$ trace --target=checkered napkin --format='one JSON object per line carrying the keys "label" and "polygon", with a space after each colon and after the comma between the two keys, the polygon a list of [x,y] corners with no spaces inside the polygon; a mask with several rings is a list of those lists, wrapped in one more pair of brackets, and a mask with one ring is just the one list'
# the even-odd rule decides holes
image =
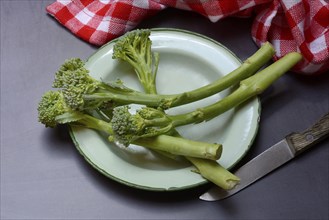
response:
{"label": "checkered napkin", "polygon": [[143,19],[147,19],[161,10],[170,7],[197,12],[208,18],[212,22],[216,22],[221,19],[228,16],[253,17],[254,20],[251,32],[252,38],[258,46],[267,41],[271,42],[276,49],[275,60],[292,51],[297,51],[303,54],[304,58],[299,64],[294,67],[293,71],[308,75],[315,75],[329,71],[329,4],[328,0],[101,0],[97,1],[93,0],[58,0],[46,8],[48,13],[52,15],[75,35],[92,44],[100,46],[136,27]]}

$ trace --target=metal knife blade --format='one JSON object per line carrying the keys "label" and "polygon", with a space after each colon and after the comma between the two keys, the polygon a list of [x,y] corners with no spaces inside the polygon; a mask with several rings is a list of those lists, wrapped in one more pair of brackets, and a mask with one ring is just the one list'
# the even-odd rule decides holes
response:
{"label": "metal knife blade", "polygon": [[235,194],[255,182],[269,173],[292,159],[307,149],[329,136],[329,113],[327,113],[317,122],[311,127],[303,132],[290,134],[285,138],[263,152],[237,170],[234,174],[241,179],[240,184],[231,190],[227,191],[215,186],[199,197],[201,200],[208,201],[215,201],[224,199]]}

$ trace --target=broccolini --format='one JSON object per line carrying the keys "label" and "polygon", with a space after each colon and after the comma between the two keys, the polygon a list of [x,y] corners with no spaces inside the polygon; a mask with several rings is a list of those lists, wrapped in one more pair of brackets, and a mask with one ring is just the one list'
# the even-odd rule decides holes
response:
{"label": "broccolini", "polygon": [[[113,141],[113,131],[112,124],[96,117],[89,113],[75,110],[69,107],[65,101],[64,96],[62,91],[47,91],[42,97],[38,106],[38,114],[39,121],[47,127],[55,127],[59,124],[64,124],[77,125],[103,132],[109,136],[108,140]],[[214,144],[203,142],[189,140],[178,137],[174,137],[165,135],[159,135],[161,136],[137,140],[133,143],[152,149],[163,151],[177,155],[187,156],[217,160],[220,156],[222,152],[222,145],[214,143]]]}

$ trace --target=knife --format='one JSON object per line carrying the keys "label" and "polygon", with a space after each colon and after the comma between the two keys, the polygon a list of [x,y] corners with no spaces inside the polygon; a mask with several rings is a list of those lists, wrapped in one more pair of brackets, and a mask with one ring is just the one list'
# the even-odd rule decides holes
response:
{"label": "knife", "polygon": [[329,136],[329,113],[327,113],[310,128],[300,133],[291,133],[282,140],[272,146],[238,169],[234,174],[241,179],[240,183],[236,187],[231,190],[224,190],[216,186],[213,187],[208,191],[199,197],[201,200],[208,201],[214,201],[221,200],[233,195],[242,190],[274,170],[292,159],[312,146]]}

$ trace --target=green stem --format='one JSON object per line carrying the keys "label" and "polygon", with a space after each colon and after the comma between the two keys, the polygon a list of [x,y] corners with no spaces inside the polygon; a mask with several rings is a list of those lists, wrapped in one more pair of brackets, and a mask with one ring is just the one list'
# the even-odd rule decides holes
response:
{"label": "green stem", "polygon": [[230,87],[238,83],[242,80],[247,78],[252,75],[257,71],[270,60],[273,56],[275,52],[273,46],[268,42],[264,43],[256,52],[245,61],[239,67],[223,77],[218,79],[210,84],[191,91],[185,93],[184,99],[177,99],[173,102],[172,107],[196,101],[210,96]]}
{"label": "green stem", "polygon": [[240,179],[236,176],[223,167],[215,161],[213,161],[202,159],[190,157],[186,157],[198,170],[201,176],[215,184],[220,187],[226,190],[229,190],[235,187],[240,181]]}
{"label": "green stem", "polygon": [[292,52],[280,59],[261,71],[254,75],[240,82],[239,88],[229,95],[221,100],[211,105],[201,108],[189,113],[178,115],[173,116],[169,116],[171,119],[174,127],[195,123],[199,123],[203,121],[207,121],[240,104],[251,98],[256,96],[261,93],[267,88],[275,81],[290,69],[303,58],[299,53]]}
{"label": "green stem", "polygon": [[[194,165],[197,169],[197,173],[198,173],[203,177],[209,181],[226,190],[231,189],[238,184],[240,179],[235,175],[228,170],[224,168],[216,161],[205,159],[193,157],[186,156],[185,158]],[[175,129],[173,135],[177,137],[180,137],[180,135]]]}
{"label": "green stem", "polygon": [[107,122],[92,116],[85,113],[83,118],[78,120],[76,123],[74,121],[73,125],[74,124],[78,123],[76,124],[82,125],[85,127],[86,127],[100,131],[105,132],[110,135],[114,135],[112,134],[114,133],[111,125],[112,124]]}
{"label": "green stem", "polygon": [[153,107],[156,107],[162,104],[164,100],[163,101],[159,95],[140,93],[142,92],[127,92],[126,94],[110,92],[102,92],[85,95],[84,94],[83,99],[87,101],[92,100],[101,100],[106,101],[110,100],[116,103],[117,104],[125,105],[126,104],[140,104]]}
{"label": "green stem", "polygon": [[132,143],[143,146],[154,150],[158,150],[168,152],[177,155],[187,156],[191,157],[202,158],[212,160],[217,160],[221,156],[222,150],[222,144],[214,144],[196,141],[185,139],[180,137],[176,137],[167,135],[159,135],[159,136],[148,138],[140,138]]}

